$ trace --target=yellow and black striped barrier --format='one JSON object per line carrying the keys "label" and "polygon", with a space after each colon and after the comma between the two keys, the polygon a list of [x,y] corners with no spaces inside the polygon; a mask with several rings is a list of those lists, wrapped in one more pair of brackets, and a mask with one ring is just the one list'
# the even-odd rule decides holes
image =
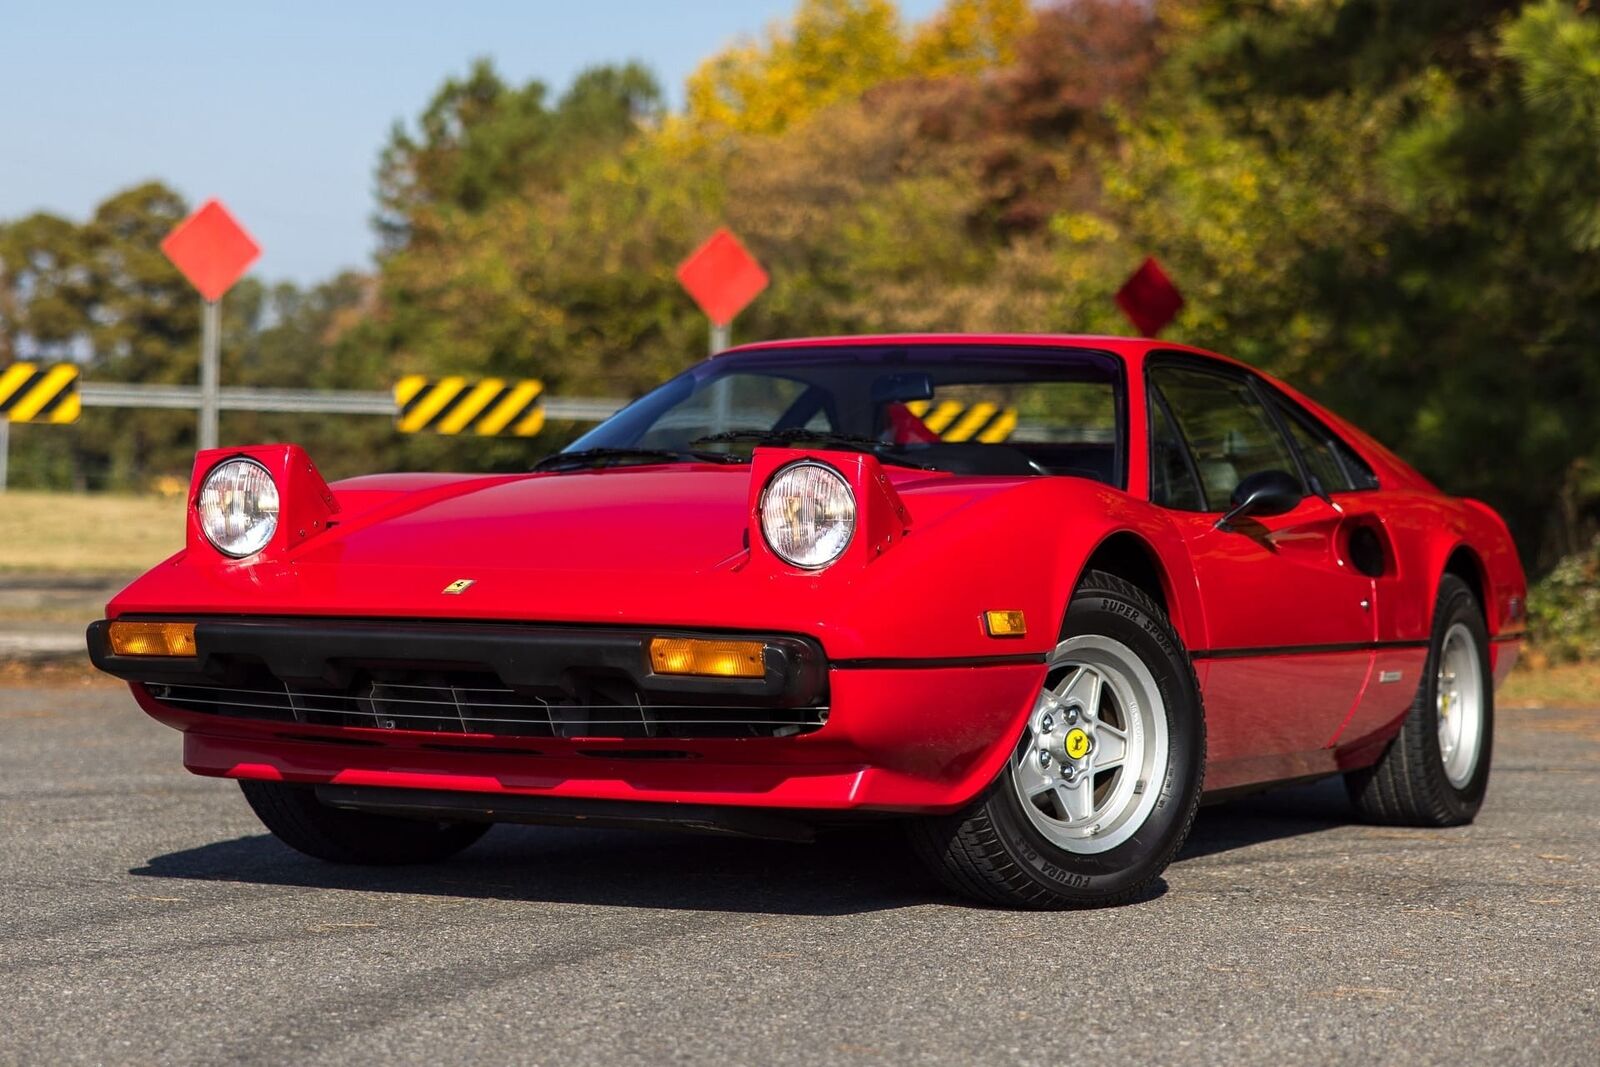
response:
{"label": "yellow and black striped barrier", "polygon": [[953,400],[944,400],[936,403],[931,401],[915,401],[907,404],[907,409],[921,420],[928,430],[949,442],[977,441],[984,443],[999,443],[1007,440],[1017,427],[1018,417],[1016,409],[984,401],[969,405]]}
{"label": "yellow and black striped barrier", "polygon": [[399,380],[393,389],[397,410],[396,428],[403,433],[432,432],[449,435],[468,433],[484,436],[506,435],[526,437],[537,435],[544,426],[543,383],[536,380],[509,381],[493,378],[474,381],[460,376],[433,378],[412,374]]}
{"label": "yellow and black striped barrier", "polygon": [[42,367],[30,362],[16,362],[0,370],[0,417],[19,423],[69,424],[77,420],[81,412],[79,385],[80,374],[78,364],[60,363]]}

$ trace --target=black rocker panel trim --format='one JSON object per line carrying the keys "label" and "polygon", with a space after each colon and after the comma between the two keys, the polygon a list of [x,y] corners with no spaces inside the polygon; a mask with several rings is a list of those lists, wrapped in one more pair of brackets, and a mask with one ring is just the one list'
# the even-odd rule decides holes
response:
{"label": "black rocker panel trim", "polygon": [[1047,652],[1017,654],[937,658],[865,658],[834,660],[828,665],[833,669],[878,669],[907,670],[953,668],[980,668],[1021,665],[1044,664],[1047,659]]}
{"label": "black rocker panel trim", "polygon": [[1315,644],[1198,650],[1190,651],[1191,659],[1226,659],[1342,653],[1400,649],[1426,649],[1430,642],[1423,641],[1394,641]]}

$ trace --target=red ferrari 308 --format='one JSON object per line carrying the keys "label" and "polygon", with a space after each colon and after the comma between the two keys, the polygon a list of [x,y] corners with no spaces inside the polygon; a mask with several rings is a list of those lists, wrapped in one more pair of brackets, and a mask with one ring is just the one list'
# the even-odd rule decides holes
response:
{"label": "red ferrari 308", "polygon": [[1514,664],[1524,626],[1525,578],[1506,526],[1485,504],[1447,496],[1362,432],[1283,384],[1222,356],[1154,341],[1096,337],[891,336],[789,341],[736,348],[689,369],[523,474],[381,474],[327,485],[302,449],[283,445],[207,450],[195,464],[186,548],[122,591],[87,636],[95,665],[128,681],[145,712],[183,733],[185,765],[194,773],[235,778],[266,827],[291,847],[328,861],[366,863],[435,862],[472,844],[493,821],[646,826],[798,839],[841,820],[895,817],[948,887],[988,902],[1035,907],[1106,904],[1140,895],[1178,852],[1201,800],[1276,783],[1342,774],[1360,815],[1379,822],[1446,827],[1475,817],[1490,773],[1494,686]]}

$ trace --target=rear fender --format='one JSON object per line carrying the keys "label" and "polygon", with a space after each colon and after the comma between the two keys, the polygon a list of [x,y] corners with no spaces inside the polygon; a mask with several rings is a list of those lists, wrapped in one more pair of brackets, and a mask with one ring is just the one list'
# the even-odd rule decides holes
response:
{"label": "rear fender", "polygon": [[1453,557],[1463,549],[1467,552],[1476,570],[1483,595],[1486,626],[1491,636],[1522,631],[1526,626],[1527,580],[1513,539],[1503,519],[1488,505],[1476,500],[1460,500],[1461,519],[1458,537],[1449,541],[1441,537],[1431,546],[1429,574],[1433,581],[1428,604],[1436,603],[1439,583]]}

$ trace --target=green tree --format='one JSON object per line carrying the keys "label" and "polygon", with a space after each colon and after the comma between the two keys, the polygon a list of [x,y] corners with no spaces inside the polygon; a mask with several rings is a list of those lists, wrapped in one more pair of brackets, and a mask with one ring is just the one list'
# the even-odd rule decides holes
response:
{"label": "green tree", "polygon": [[503,197],[556,188],[595,155],[629,138],[661,111],[660,90],[652,75],[639,64],[595,68],[582,72],[553,108],[546,105],[547,86],[535,80],[517,88],[505,82],[486,58],[476,61],[465,79],[449,78],[422,112],[414,132],[397,123],[380,158],[377,180],[378,212],[375,221],[385,251],[396,251],[430,239],[452,212],[478,213]]}
{"label": "green tree", "polygon": [[81,336],[86,325],[81,313],[84,300],[82,270],[84,250],[80,229],[70,221],[47,213],[38,213],[0,227],[0,367],[17,359],[49,358],[66,353]]}

